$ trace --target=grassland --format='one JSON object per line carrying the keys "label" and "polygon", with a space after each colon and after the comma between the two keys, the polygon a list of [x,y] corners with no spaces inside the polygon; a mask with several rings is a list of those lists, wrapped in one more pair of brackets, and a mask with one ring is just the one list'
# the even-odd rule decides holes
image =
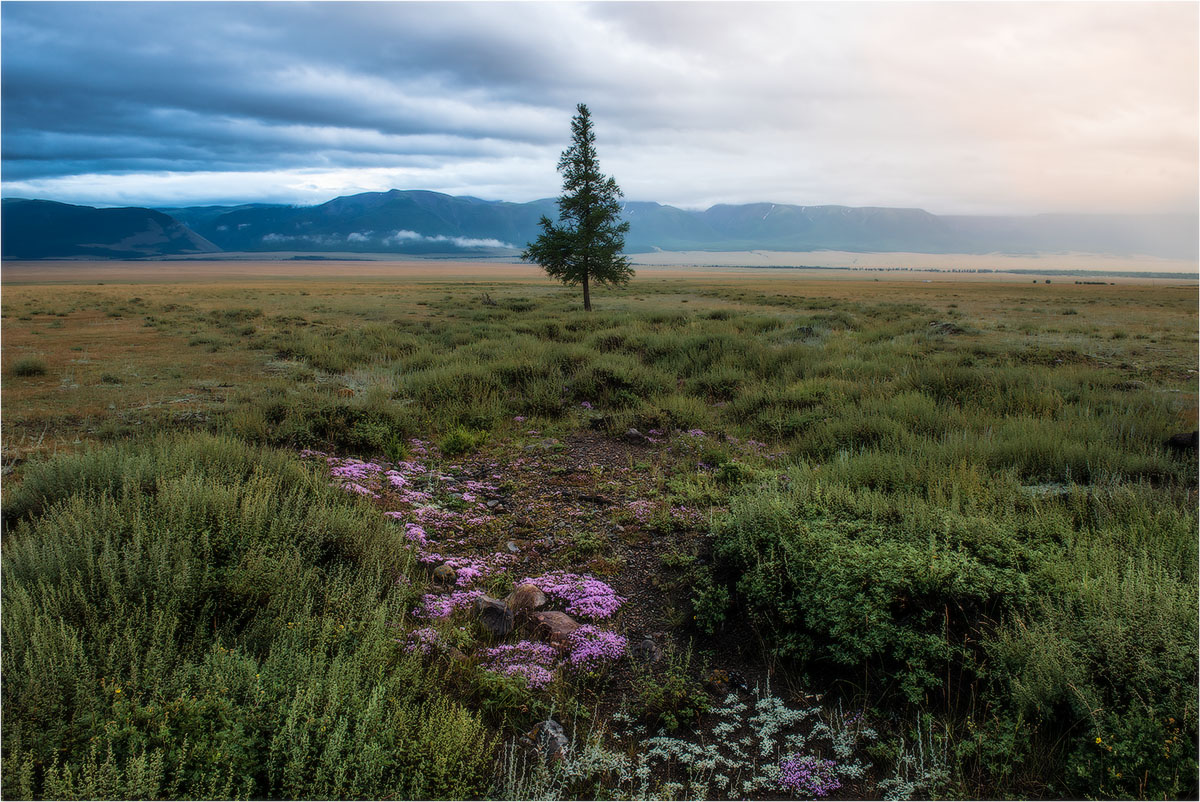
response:
{"label": "grassland", "polygon": [[[574,294],[519,266],[332,264],[5,266],[2,331],[4,503],[4,792],[43,796],[546,796],[742,795],[747,792],[638,753],[640,740],[665,726],[679,742],[702,743],[719,716],[730,671],[774,688],[790,705],[825,694],[822,710],[795,724],[821,760],[838,757],[842,795],[1182,797],[1197,793],[1197,457],[1164,449],[1168,435],[1197,428],[1197,288],[1192,285],[814,279],[805,273],[645,270],[629,288],[601,295],[586,315]],[[656,632],[665,656],[653,664],[626,657],[597,672],[559,675],[543,689],[500,680],[477,655],[492,643],[462,615],[434,625],[461,658],[401,646],[422,623],[408,613],[430,584],[427,564],[397,521],[419,522],[395,491],[377,487],[377,500],[329,490],[328,462],[298,459],[302,448],[382,466],[420,464],[446,481],[425,487],[446,514],[467,516],[462,482],[487,480],[503,506],[457,528],[459,547],[484,556],[515,540],[523,570],[585,572],[609,582],[627,601],[608,625],[626,635]],[[515,773],[507,743],[553,711],[592,733],[564,774]],[[479,588],[500,596],[519,580],[514,567],[481,576]],[[850,719],[878,734],[846,746]],[[803,792],[752,784],[750,797]],[[645,787],[615,766],[648,770]],[[442,757],[471,768],[451,777]],[[346,738],[370,748],[351,760]]]}

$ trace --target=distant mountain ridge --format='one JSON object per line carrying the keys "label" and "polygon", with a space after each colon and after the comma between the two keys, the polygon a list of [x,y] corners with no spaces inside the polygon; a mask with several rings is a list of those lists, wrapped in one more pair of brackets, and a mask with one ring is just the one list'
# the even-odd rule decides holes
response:
{"label": "distant mountain ridge", "polygon": [[0,207],[0,242],[3,258],[28,259],[75,257],[114,258],[139,258],[168,255],[216,253],[222,250],[167,214],[146,208],[120,208],[100,209],[42,200],[4,199]]}
{"label": "distant mountain ridge", "polygon": [[[135,209],[95,209],[43,201],[8,199],[3,202],[3,258],[35,258],[80,256],[149,257],[188,253],[293,251],[428,254],[514,255],[537,236],[539,218],[557,216],[553,198],[515,204],[418,190],[392,190],[339,197],[317,206],[262,204]],[[626,253],[661,251],[745,251],[749,250],[1015,254],[1078,252],[1188,259],[1200,258],[1200,234],[1196,218],[1185,215],[1130,216],[1126,215],[940,216],[919,209],[771,204],[717,205],[699,212],[648,202],[627,202],[622,213],[632,226],[626,240]]]}

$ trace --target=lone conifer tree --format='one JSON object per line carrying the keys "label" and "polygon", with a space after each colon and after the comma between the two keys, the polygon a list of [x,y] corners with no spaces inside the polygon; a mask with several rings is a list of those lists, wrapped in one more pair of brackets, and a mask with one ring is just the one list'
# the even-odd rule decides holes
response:
{"label": "lone conifer tree", "polygon": [[582,284],[585,310],[591,310],[589,281],[609,286],[626,284],[635,274],[623,255],[624,235],[629,229],[628,222],[619,222],[621,191],[613,178],[604,176],[599,170],[589,109],[580,103],[572,123],[572,145],[561,154],[557,168],[564,176],[564,194],[558,198],[559,225],[544,216],[539,220],[542,231],[535,242],[528,244],[522,259],[540,264],[548,275],[568,285]]}

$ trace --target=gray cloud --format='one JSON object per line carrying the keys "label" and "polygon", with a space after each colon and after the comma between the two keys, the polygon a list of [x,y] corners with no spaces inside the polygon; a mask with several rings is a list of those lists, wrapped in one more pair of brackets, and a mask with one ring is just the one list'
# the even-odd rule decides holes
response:
{"label": "gray cloud", "polygon": [[588,102],[596,121],[602,166],[616,177],[629,197],[692,206],[749,201],[917,206],[936,212],[1193,211],[1197,194],[1197,8],[1194,4],[628,3],[114,3],[7,3],[2,5],[3,193],[92,203],[315,202],[358,191],[410,187],[518,201],[558,194],[557,161],[575,102]]}

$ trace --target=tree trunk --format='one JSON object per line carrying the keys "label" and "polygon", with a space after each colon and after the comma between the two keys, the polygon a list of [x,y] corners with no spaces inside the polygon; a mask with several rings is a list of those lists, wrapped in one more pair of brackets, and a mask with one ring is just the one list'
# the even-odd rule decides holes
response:
{"label": "tree trunk", "polygon": [[584,307],[585,311],[591,311],[589,284],[589,277],[585,271],[583,278],[583,287]]}

